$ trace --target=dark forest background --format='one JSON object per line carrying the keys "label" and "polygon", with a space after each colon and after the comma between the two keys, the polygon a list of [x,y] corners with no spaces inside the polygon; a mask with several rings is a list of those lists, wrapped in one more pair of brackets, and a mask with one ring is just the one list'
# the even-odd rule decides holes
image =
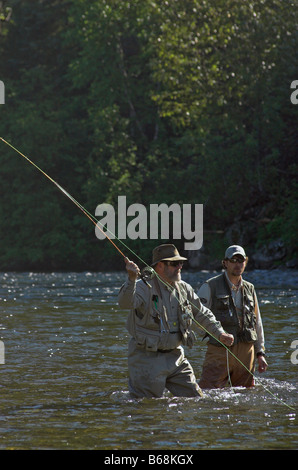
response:
{"label": "dark forest background", "polygon": [[[231,243],[243,244],[255,267],[262,267],[262,256],[267,255],[270,267],[281,264],[295,267],[297,256],[297,179],[298,105],[291,101],[291,83],[298,79],[297,2],[285,0],[240,1],[230,0],[133,0],[40,0],[36,1],[8,0],[0,2],[0,79],[5,85],[5,104],[0,106],[0,135],[36,163],[94,215],[97,204],[110,203],[117,209],[118,195],[126,195],[128,204],[139,203],[147,207],[152,203],[204,204],[204,245],[197,259],[208,265],[221,258],[224,250]],[[95,270],[123,268],[121,258],[110,242],[97,240],[92,224],[59,190],[9,147],[0,140],[0,270]],[[123,240],[148,263],[153,248],[160,240]],[[181,250],[185,241],[174,240]]]}

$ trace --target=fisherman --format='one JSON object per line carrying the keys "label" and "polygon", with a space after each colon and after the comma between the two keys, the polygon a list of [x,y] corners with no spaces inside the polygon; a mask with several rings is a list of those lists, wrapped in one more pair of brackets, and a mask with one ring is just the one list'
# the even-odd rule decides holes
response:
{"label": "fisherman", "polygon": [[[225,330],[234,336],[234,345],[230,348],[233,355],[228,354],[225,348],[210,336],[199,384],[202,389],[223,388],[229,381],[232,386],[250,387],[254,385],[253,373],[255,369],[255,356],[257,357],[259,373],[267,370],[267,363],[265,358],[264,335],[262,321],[254,285],[244,280],[242,276],[248,261],[244,248],[236,244],[227,248],[222,264],[225,272],[210,279],[201,286],[198,292],[201,301],[206,307],[210,308]],[[233,356],[234,354],[241,362],[237,361]]]}
{"label": "fisherman", "polygon": [[212,335],[228,346],[233,345],[233,335],[225,333],[223,329],[210,310],[202,305],[198,297],[190,285],[181,280],[181,269],[186,258],[182,257],[175,246],[171,244],[165,244],[157,247],[153,250],[152,270],[154,275],[147,285],[141,280],[137,280],[140,273],[138,266],[132,261],[125,259],[128,278],[120,290],[118,300],[121,308],[130,310],[127,322],[127,328],[131,336],[128,354],[129,382],[129,389],[132,396],[137,397],[161,397],[166,388],[175,396],[191,397],[203,396],[201,389],[198,385],[191,365],[184,355],[183,344],[192,347],[194,340],[194,334],[191,328],[191,315]]}

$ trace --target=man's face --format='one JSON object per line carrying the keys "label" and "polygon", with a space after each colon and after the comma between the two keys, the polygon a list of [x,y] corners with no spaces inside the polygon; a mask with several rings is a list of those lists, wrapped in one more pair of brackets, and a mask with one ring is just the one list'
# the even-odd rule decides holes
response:
{"label": "man's face", "polygon": [[245,269],[246,264],[245,262],[245,258],[239,255],[234,255],[231,259],[225,260],[225,264],[227,272],[227,274],[231,277],[237,277],[241,276]]}
{"label": "man's face", "polygon": [[160,263],[160,271],[159,273],[164,280],[169,283],[171,283],[176,282],[181,280],[181,270],[183,266],[183,262],[181,261],[163,261],[161,262]]}

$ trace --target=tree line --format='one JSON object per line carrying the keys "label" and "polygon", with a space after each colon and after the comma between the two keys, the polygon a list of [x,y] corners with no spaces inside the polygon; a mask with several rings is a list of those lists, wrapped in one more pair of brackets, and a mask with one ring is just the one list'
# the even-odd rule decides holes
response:
{"label": "tree line", "polygon": [[[204,250],[219,258],[228,243],[243,243],[251,252],[276,239],[283,240],[288,258],[296,257],[297,211],[297,106],[291,102],[291,83],[297,79],[297,14],[293,0],[264,0],[236,2],[232,0],[121,0],[41,0],[37,2],[7,0],[0,3],[0,79],[5,85],[5,104],[0,107],[0,135],[36,163],[93,214],[99,204],[108,203],[117,208],[118,196],[126,196],[128,204],[204,204]],[[91,222],[36,170],[0,141],[0,210],[1,270],[25,270],[116,269],[119,265],[119,254],[109,242],[97,240]],[[127,245],[148,262],[157,240],[125,240]],[[183,248],[183,240],[174,240],[178,247]]]}

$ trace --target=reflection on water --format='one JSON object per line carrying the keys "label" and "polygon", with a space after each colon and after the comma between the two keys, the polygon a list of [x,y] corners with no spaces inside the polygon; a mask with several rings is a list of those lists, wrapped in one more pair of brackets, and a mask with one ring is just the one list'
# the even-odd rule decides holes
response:
{"label": "reflection on water", "polygon": [[[131,400],[127,390],[127,350],[128,336],[125,326],[127,312],[121,310],[117,304],[117,294],[124,277],[124,273],[53,273],[49,274],[27,273],[1,273],[0,296],[1,305],[0,338],[5,343],[5,364],[0,366],[1,413],[0,418],[0,449],[7,449],[160,449],[177,450],[214,449],[294,449],[298,447],[296,412],[279,401],[276,397],[297,410],[297,366],[291,362],[291,343],[298,338],[295,315],[297,302],[297,271],[255,271],[247,273],[245,277],[256,285],[265,331],[269,368],[266,374],[258,377],[260,381],[254,389],[248,390],[241,388],[206,391],[204,398],[176,398],[167,393],[160,399]],[[205,348],[199,340],[196,348],[186,351],[199,379]],[[195,287],[212,273],[185,273],[183,278]]]}

